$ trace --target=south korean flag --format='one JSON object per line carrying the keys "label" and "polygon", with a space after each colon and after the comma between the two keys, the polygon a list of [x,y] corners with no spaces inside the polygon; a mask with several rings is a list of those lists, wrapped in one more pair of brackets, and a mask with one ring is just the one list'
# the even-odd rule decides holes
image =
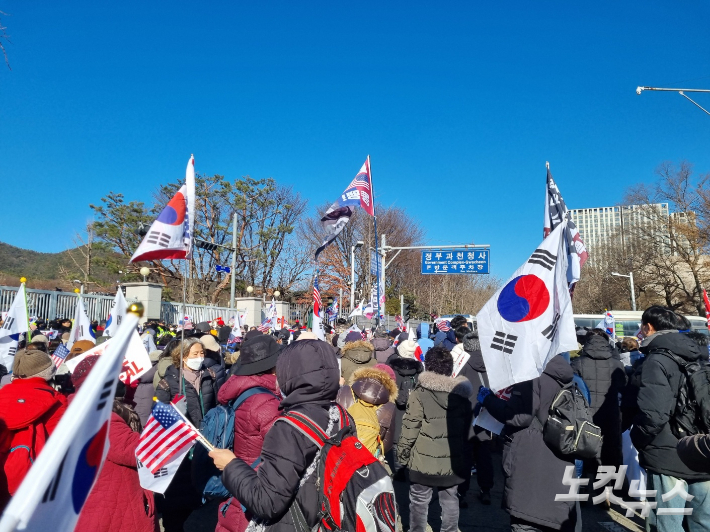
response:
{"label": "south korean flag", "polygon": [[550,359],[559,353],[577,349],[572,307],[567,282],[567,255],[564,238],[567,224],[561,222],[538,247],[512,277],[486,304],[477,316],[477,322],[482,352],[491,387],[495,391],[503,389],[514,384],[539,377]]}
{"label": "south korean flag", "polygon": [[0,364],[4,365],[11,372],[14,361],[14,356],[17,351],[18,343],[22,334],[28,332],[28,315],[26,301],[25,284],[22,283],[8,312],[3,321],[3,325],[0,328]]}

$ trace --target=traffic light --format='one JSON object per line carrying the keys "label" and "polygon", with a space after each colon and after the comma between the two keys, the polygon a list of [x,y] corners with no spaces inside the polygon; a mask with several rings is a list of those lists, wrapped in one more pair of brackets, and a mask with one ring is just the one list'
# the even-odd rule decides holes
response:
{"label": "traffic light", "polygon": [[402,318],[405,323],[410,320],[410,305],[406,303],[405,302],[402,306]]}
{"label": "traffic light", "polygon": [[202,249],[210,251],[213,251],[217,249],[218,245],[216,244],[201,240],[199,240],[195,239],[195,246]]}

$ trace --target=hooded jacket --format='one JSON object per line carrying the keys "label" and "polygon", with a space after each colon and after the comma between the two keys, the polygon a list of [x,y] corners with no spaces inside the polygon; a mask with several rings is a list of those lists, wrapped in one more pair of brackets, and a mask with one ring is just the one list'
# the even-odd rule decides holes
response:
{"label": "hooded jacket", "polygon": [[434,346],[434,342],[429,337],[429,324],[422,321],[417,327],[416,331],[417,343],[421,349],[422,355],[426,355],[427,351]]}
{"label": "hooded jacket", "polygon": [[472,410],[469,398],[474,390],[466,377],[452,377],[425,371],[420,375],[417,387],[410,395],[407,409],[402,422],[402,430],[397,446],[397,458],[399,462],[410,467],[410,482],[429,486],[450,487],[462,483],[469,475],[470,461],[465,455],[466,444],[472,419]]}
{"label": "hooded jacket", "polygon": [[500,434],[506,442],[503,453],[503,468],[505,479],[503,506],[512,516],[534,524],[570,532],[575,529],[575,502],[555,501],[555,494],[569,493],[569,487],[562,484],[566,466],[573,465],[573,460],[556,456],[545,443],[539,426],[533,423],[533,419],[538,418],[541,427],[547,420],[550,405],[563,385],[573,381],[573,370],[563,357],[558,354],[549,361],[540,377],[514,385],[510,399],[506,401],[490,393],[484,401],[484,406],[494,418],[505,425]]}
{"label": "hooded jacket", "polygon": [[603,443],[601,453],[601,464],[619,466],[622,460],[621,437],[621,416],[619,402],[619,395],[623,393],[626,383],[626,375],[623,363],[613,357],[613,350],[605,338],[598,336],[592,336],[580,352],[578,357],[572,363],[573,371],[584,380],[590,394],[590,413],[593,419],[593,423],[600,427],[603,435]]}
{"label": "hooded jacket", "polygon": [[[235,412],[234,427],[234,452],[237,457],[248,464],[252,464],[259,458],[266,435],[279,415],[279,406],[281,398],[275,374],[263,374],[246,376],[231,376],[219,390],[218,395],[219,403],[226,404],[235,399],[244,392],[255,387],[262,387],[272,392],[273,396],[265,393],[256,394],[246,399]],[[223,503],[217,515],[219,521],[215,532],[244,532],[249,522],[239,504],[229,503]]]}
{"label": "hooded jacket", "polygon": [[[464,339],[463,344],[457,344],[455,351],[462,349],[469,355],[469,358],[460,371],[458,376],[464,376],[470,381],[474,392],[470,398],[472,408],[475,409],[478,403],[477,398],[477,393],[480,386],[489,387],[489,382],[483,358],[477,333],[469,333]],[[490,440],[492,437],[489,432],[478,426],[474,426],[470,435],[481,441]]]}
{"label": "hooded jacket", "polygon": [[[380,437],[383,443],[384,451],[388,452],[392,447],[394,442],[395,402],[398,392],[396,384],[386,373],[374,368],[360,368],[353,373],[350,383],[340,388],[336,401],[347,410],[354,404],[356,399],[367,405],[377,408],[376,413],[380,428]],[[358,419],[354,418],[357,427]]]}
{"label": "hooded jacket", "polygon": [[635,417],[631,433],[632,442],[638,451],[640,465],[648,470],[658,474],[667,475],[686,480],[710,480],[710,474],[691,470],[681,460],[676,451],[678,440],[673,434],[669,425],[674,409],[682,378],[682,370],[676,362],[662,353],[668,351],[689,362],[698,361],[707,357],[707,353],[702,354],[698,345],[684,334],[676,333],[654,335],[642,349],[646,354],[641,373],[637,401],[639,412]]}
{"label": "hooded jacket", "polygon": [[[271,522],[270,532],[293,531],[295,527],[288,510],[296,498],[310,528],[318,522],[318,498],[315,483],[317,474],[311,474],[299,489],[299,483],[314,460],[319,447],[289,423],[276,421],[266,435],[261,454],[263,461],[256,472],[251,465],[237,458],[231,461],[225,468],[222,475],[222,483],[247,509],[247,517],[253,516]],[[286,397],[281,401],[281,410],[302,412],[319,425],[323,430],[327,430],[329,422],[329,409],[338,392],[340,376],[334,348],[325,342],[317,340],[302,340],[289,345],[279,356],[275,373],[281,390]]]}
{"label": "hooded jacket", "polygon": [[351,342],[344,345],[341,350],[342,361],[341,362],[342,376],[348,383],[355,370],[364,367],[373,367],[377,362],[373,357],[375,349],[371,343],[364,340],[359,341]]}
{"label": "hooded jacket", "polygon": [[370,341],[375,350],[375,356],[377,363],[385,363],[388,358],[395,352],[395,348],[393,347],[389,338],[375,338]]}
{"label": "hooded jacket", "polygon": [[66,397],[53,389],[42,377],[15,379],[0,389],[0,464],[3,468],[7,484],[0,486],[0,508],[9,496],[15,493],[34,461],[58,423],[66,408]]}
{"label": "hooded jacket", "polygon": [[395,415],[394,438],[395,443],[399,441],[403,419],[406,409],[410,393],[416,386],[419,376],[424,370],[423,364],[419,361],[413,358],[406,358],[396,354],[387,360],[387,364],[394,370],[396,378],[395,380],[398,390],[398,394],[395,402],[396,410]]}

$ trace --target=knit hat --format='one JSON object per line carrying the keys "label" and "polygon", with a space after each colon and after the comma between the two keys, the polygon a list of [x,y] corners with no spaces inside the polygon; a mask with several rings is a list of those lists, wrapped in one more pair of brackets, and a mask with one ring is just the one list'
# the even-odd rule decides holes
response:
{"label": "knit hat", "polygon": [[255,329],[247,332],[244,337],[245,340],[249,340],[258,336],[263,335],[263,333],[257,329]]}
{"label": "knit hat", "polygon": [[386,364],[379,363],[374,366],[374,369],[376,369],[384,372],[388,374],[388,375],[392,380],[396,380],[396,377],[394,371],[391,367]]}
{"label": "knit hat", "polygon": [[45,336],[41,334],[37,334],[32,336],[31,342],[41,342],[45,344],[49,344],[49,339]]}
{"label": "knit hat", "polygon": [[56,370],[51,358],[47,353],[37,350],[22,350],[17,352],[14,358],[13,368],[13,377],[24,379],[22,378],[40,377],[48,380],[52,378]]}
{"label": "knit hat", "polygon": [[298,336],[298,340],[318,340],[318,337],[313,332],[309,331],[302,331]]}
{"label": "knit hat", "polygon": [[99,355],[89,355],[78,363],[71,376],[71,381],[75,389],[78,390],[88,376],[91,370],[99,359]]}
{"label": "knit hat", "polygon": [[401,343],[408,340],[409,338],[409,337],[408,333],[404,332],[401,332],[397,338],[398,343]]}
{"label": "knit hat", "polygon": [[345,344],[353,342],[360,341],[363,339],[361,333],[354,331],[352,331],[346,335],[345,340]]}
{"label": "knit hat", "polygon": [[398,344],[397,351],[400,356],[404,358],[414,358],[415,349],[419,345],[414,340],[406,340]]}

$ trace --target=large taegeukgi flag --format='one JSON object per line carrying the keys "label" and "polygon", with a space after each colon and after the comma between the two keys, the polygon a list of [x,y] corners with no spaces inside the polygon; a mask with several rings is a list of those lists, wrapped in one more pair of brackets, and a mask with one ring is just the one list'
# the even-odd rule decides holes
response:
{"label": "large taegeukgi flag", "polygon": [[477,316],[478,329],[482,352],[492,390],[497,391],[516,383],[539,377],[550,359],[559,353],[577,349],[577,343],[571,302],[567,281],[567,253],[564,236],[567,229],[567,223],[561,223],[538,247],[524,264],[514,273],[512,277],[486,304]]}
{"label": "large taegeukgi flag", "polygon": [[192,239],[194,232],[195,198],[195,181],[194,156],[191,156],[186,168],[186,182],[169,202],[151,226],[148,232],[129,262],[172,259],[183,259],[191,257],[192,249]]}

